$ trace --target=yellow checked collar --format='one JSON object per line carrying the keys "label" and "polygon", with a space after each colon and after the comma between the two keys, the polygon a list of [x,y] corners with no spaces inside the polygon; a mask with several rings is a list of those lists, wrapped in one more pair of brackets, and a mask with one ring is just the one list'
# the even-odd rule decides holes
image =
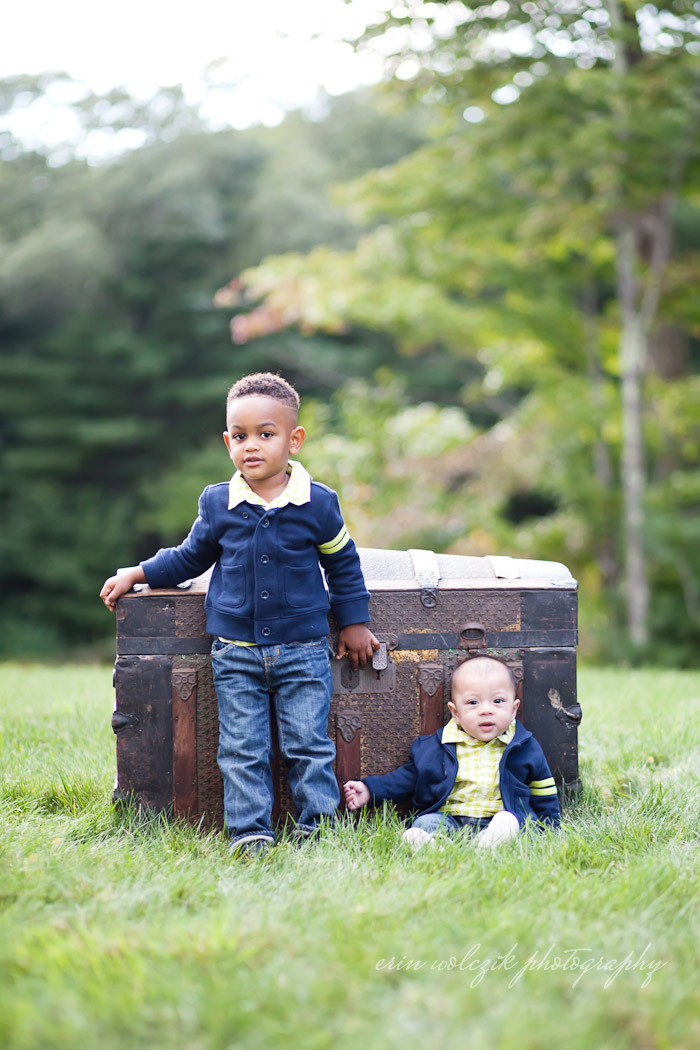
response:
{"label": "yellow checked collar", "polygon": [[233,509],[243,502],[264,507],[265,509],[279,508],[292,504],[299,506],[310,502],[311,494],[311,477],[301,463],[291,460],[288,468],[289,480],[284,490],[269,503],[252,490],[240,471],[236,471],[229,484],[229,495],[228,510]]}
{"label": "yellow checked collar", "polygon": [[[443,729],[442,740],[443,743],[453,742],[465,744],[471,746],[482,746],[486,743],[490,743],[493,741],[481,741],[474,738],[464,731],[453,717]],[[495,739],[496,739],[507,745],[513,739],[515,732],[515,718],[506,730]]]}

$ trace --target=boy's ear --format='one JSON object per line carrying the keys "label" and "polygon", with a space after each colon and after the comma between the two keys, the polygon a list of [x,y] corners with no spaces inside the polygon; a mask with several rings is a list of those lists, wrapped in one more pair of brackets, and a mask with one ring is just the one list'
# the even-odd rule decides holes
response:
{"label": "boy's ear", "polygon": [[450,700],[447,705],[452,715],[456,719],[457,717],[457,709],[453,702]]}
{"label": "boy's ear", "polygon": [[306,436],[305,430],[302,426],[298,426],[291,432],[290,439],[290,451],[295,453],[299,451],[303,444]]}
{"label": "boy's ear", "polygon": [[230,437],[228,431],[223,431],[223,439],[227,449],[229,456],[231,453],[231,448]]}
{"label": "boy's ear", "polygon": [[520,701],[517,697],[514,702],[514,713],[516,713],[520,705]]}

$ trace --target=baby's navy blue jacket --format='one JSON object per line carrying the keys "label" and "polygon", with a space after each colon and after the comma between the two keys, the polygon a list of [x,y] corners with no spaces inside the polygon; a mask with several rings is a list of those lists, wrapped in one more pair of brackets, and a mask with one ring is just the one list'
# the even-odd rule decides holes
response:
{"label": "baby's navy blue jacket", "polygon": [[[270,509],[243,502],[229,510],[229,482],[208,486],[199,499],[199,514],[187,538],[178,546],[159,550],[154,557],[141,563],[150,587],[173,587],[214,567],[205,603],[208,631],[211,635],[266,645],[302,641],[328,634],[328,611],[331,606],[339,627],[370,621],[369,600],[356,547],[346,530],[335,491],[312,480],[310,502]],[[328,592],[324,583],[321,568],[325,571]]]}
{"label": "baby's navy blue jacket", "polygon": [[[435,733],[418,737],[411,746],[409,760],[406,764],[385,775],[364,777],[363,781],[369,789],[372,803],[388,799],[398,802],[410,801],[421,814],[439,811],[445,804],[454,786],[458,768],[455,743],[442,743],[442,728]],[[515,815],[521,827],[529,817],[552,828],[560,825],[560,808],[552,776],[541,747],[529,731],[516,721],[515,736],[505,748],[500,760],[500,791],[504,809]]]}

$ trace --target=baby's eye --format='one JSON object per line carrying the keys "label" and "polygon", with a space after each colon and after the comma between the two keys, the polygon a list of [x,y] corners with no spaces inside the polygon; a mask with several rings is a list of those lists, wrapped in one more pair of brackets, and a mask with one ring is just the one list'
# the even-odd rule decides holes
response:
{"label": "baby's eye", "polygon": [[261,436],[264,438],[269,438],[274,436],[275,435],[271,432],[262,432]]}
{"label": "baby's eye", "polygon": [[473,699],[466,701],[467,705],[474,706],[478,706],[479,701],[475,699]]}
{"label": "baby's eye", "polygon": [[241,432],[242,433],[238,433],[234,434],[232,440],[235,441],[240,441],[244,439],[245,438],[245,434]]}
{"label": "baby's eye", "polygon": [[496,697],[493,702],[496,704],[501,704],[506,702],[505,698],[500,697]]}

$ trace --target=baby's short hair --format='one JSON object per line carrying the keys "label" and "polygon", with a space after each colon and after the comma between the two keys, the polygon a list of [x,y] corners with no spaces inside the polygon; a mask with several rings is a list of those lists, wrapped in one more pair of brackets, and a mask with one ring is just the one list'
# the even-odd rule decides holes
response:
{"label": "baby's short hair", "polygon": [[298,394],[291,384],[284,379],[278,374],[267,372],[261,372],[247,375],[235,382],[228,392],[226,404],[227,409],[235,399],[256,395],[270,397],[279,401],[298,412],[300,404],[300,399]]}
{"label": "baby's short hair", "polygon": [[468,658],[456,666],[453,672],[453,676],[466,666],[471,665],[476,661],[488,660],[499,664],[504,667],[508,675],[515,693],[517,694],[518,685],[512,668],[503,660],[498,657],[489,655],[485,655]]}

